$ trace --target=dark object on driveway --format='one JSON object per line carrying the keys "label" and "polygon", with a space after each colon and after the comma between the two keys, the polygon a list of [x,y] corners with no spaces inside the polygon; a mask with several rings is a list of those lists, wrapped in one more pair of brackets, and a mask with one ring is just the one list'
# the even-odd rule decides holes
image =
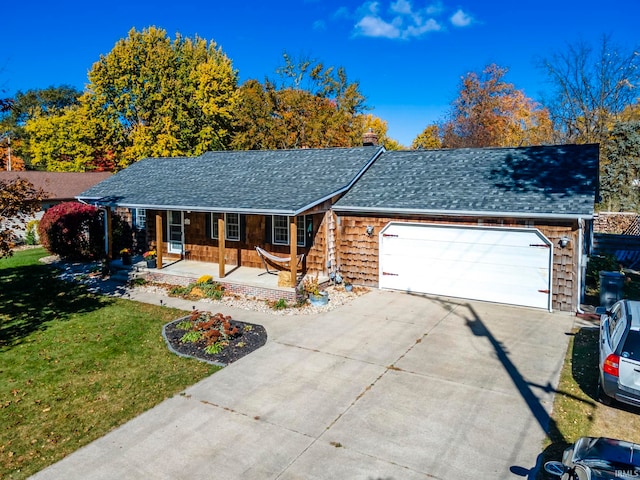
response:
{"label": "dark object on driveway", "polygon": [[581,437],[570,447],[565,450],[561,462],[552,461],[545,463],[544,468],[546,472],[559,477],[563,480],[627,479],[640,477],[640,445],[625,441],[607,438]]}
{"label": "dark object on driveway", "polygon": [[635,406],[640,406],[640,302],[636,301],[622,300],[617,302],[609,309],[598,307],[595,312],[601,314],[599,346],[599,378],[598,397],[604,403],[608,403],[613,399]]}

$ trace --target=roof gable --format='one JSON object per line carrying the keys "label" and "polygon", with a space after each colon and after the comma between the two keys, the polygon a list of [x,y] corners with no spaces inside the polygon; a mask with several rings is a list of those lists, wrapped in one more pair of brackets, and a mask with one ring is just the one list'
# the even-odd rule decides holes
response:
{"label": "roof gable", "polygon": [[350,191],[336,203],[335,210],[343,211],[396,212],[471,215],[487,214],[505,216],[509,215],[530,216],[592,216],[598,188],[599,149],[597,144],[507,148],[487,148],[440,150],[394,151],[387,152],[370,168]]}
{"label": "roof gable", "polygon": [[297,214],[347,189],[383,150],[380,146],[351,148],[305,149],[260,151],[224,151],[208,152],[198,157],[188,158],[149,158],[141,160],[78,196],[85,201],[94,201],[108,197],[108,203],[131,207],[232,212]]}

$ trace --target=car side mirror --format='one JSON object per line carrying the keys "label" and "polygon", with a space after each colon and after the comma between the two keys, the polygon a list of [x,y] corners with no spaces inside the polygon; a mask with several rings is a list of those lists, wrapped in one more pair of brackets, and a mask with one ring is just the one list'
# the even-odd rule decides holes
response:
{"label": "car side mirror", "polygon": [[600,306],[595,308],[595,313],[599,315],[608,314],[609,312],[606,307]]}
{"label": "car side mirror", "polygon": [[544,470],[548,473],[555,476],[560,477],[566,473],[568,469],[563,463],[556,461],[549,461],[544,464]]}

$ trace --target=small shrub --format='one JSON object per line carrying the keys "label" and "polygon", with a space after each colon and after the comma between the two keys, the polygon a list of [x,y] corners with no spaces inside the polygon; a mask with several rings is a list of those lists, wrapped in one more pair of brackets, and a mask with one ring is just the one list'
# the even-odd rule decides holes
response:
{"label": "small shrub", "polygon": [[195,343],[202,339],[202,332],[198,331],[189,331],[183,335],[180,340],[183,343]]}
{"label": "small shrub", "polygon": [[190,330],[192,327],[193,326],[191,321],[189,320],[184,320],[176,324],[176,328],[182,330]]}
{"label": "small shrub", "polygon": [[146,284],[147,282],[148,281],[143,278],[138,277],[131,280],[130,283],[133,286],[142,286]]}
{"label": "small shrub", "polygon": [[183,287],[184,286],[178,286],[172,287],[169,291],[170,296],[176,296],[186,298],[202,298],[204,297],[219,300],[224,296],[224,287],[218,283],[200,283],[196,282]]}
{"label": "small shrub", "polygon": [[28,222],[26,227],[25,242],[28,245],[37,245],[38,243],[37,229],[39,221],[34,219]]}
{"label": "small shrub", "polygon": [[203,293],[207,298],[211,298],[216,300],[220,300],[224,295],[224,290],[221,284],[215,283],[208,283],[204,284],[201,284],[200,287]]}
{"label": "small shrub", "polygon": [[210,345],[207,345],[204,350],[208,354],[214,355],[219,353],[223,350],[225,346],[225,342],[217,342]]}
{"label": "small shrub", "polygon": [[178,286],[174,286],[169,290],[169,294],[172,296],[184,296],[189,294],[191,290],[191,288],[187,286],[188,287]]}
{"label": "small shrub", "polygon": [[194,343],[202,340],[206,342],[205,352],[210,353],[206,348],[211,347],[211,351],[218,349],[215,353],[219,353],[224,347],[228,345],[228,340],[242,335],[237,325],[232,323],[232,318],[219,313],[213,315],[208,312],[202,312],[195,310],[190,314],[189,318],[178,323],[177,328],[183,329],[188,331],[180,338],[183,343],[189,342]]}
{"label": "small shrub", "polygon": [[213,277],[210,275],[203,275],[197,279],[196,283],[199,284],[208,284],[213,283]]}
{"label": "small shrub", "polygon": [[273,303],[272,308],[275,310],[280,310],[288,308],[288,304],[286,300],[282,298],[279,299],[279,300]]}

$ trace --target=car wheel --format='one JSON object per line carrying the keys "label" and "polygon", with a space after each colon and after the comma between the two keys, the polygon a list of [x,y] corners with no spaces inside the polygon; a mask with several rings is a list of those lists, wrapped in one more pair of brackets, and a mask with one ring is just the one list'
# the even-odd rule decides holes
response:
{"label": "car wheel", "polygon": [[599,378],[598,383],[598,385],[597,400],[603,404],[609,406],[612,404],[613,399],[606,394],[603,389]]}

